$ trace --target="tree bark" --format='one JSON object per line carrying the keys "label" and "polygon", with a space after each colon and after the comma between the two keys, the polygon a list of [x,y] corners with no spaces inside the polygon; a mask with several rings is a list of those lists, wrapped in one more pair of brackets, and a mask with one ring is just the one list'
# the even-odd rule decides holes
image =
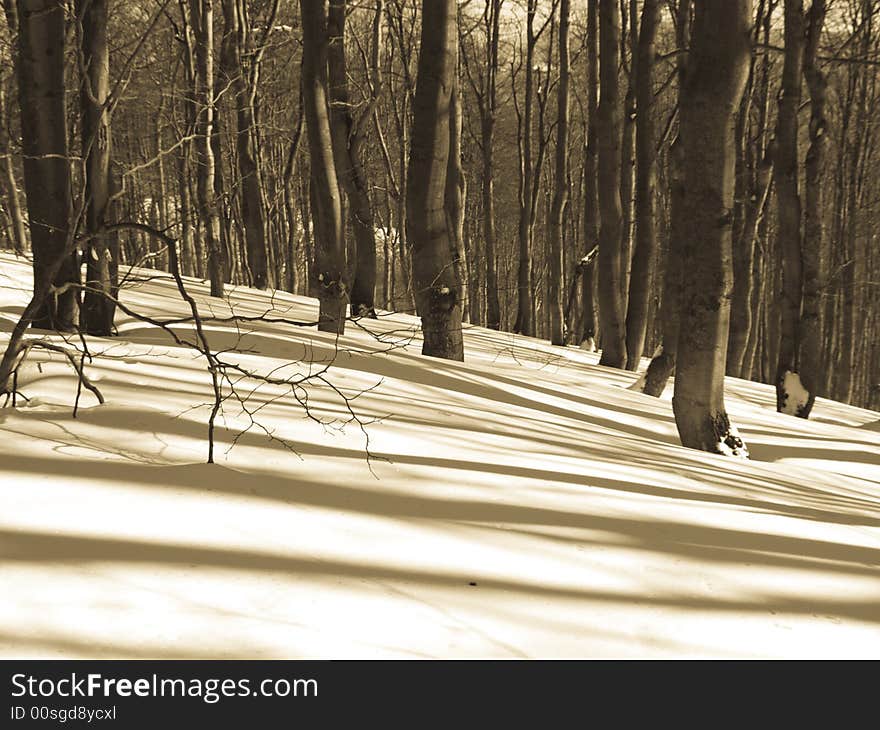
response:
{"label": "tree bark", "polygon": [[455,0],[422,0],[422,24],[417,83],[413,106],[412,137],[406,187],[408,235],[412,246],[413,273],[417,310],[422,320],[423,354],[454,360],[464,360],[461,324],[461,288],[452,257],[452,234],[448,227],[445,203],[451,122],[450,105],[457,58],[457,8]]}
{"label": "tree bark", "polygon": [[[599,215],[598,184],[598,126],[597,119],[599,83],[598,12],[598,0],[588,0],[587,11],[586,48],[588,69],[587,90],[587,120],[586,145],[584,153],[584,241],[587,254],[598,247],[600,226]],[[580,337],[580,345],[591,351],[596,350],[596,310],[594,301],[596,258],[592,257],[584,267],[581,278],[581,295],[582,321]]]}
{"label": "tree bark", "polygon": [[108,7],[107,0],[76,0],[76,11],[81,23],[82,61],[85,73],[82,83],[81,100],[81,129],[82,149],[86,155],[85,178],[85,192],[87,206],[85,232],[91,237],[85,251],[87,262],[86,287],[81,314],[81,327],[89,334],[97,336],[109,336],[112,332],[118,284],[117,272],[118,268],[119,246],[117,233],[101,233],[108,220],[111,191],[112,140],[109,113],[107,107],[110,85],[107,22]]}
{"label": "tree bark", "polygon": [[221,239],[221,225],[215,191],[216,162],[211,142],[215,116],[213,42],[213,15],[212,0],[189,0],[190,17],[194,38],[195,54],[195,91],[194,98],[196,106],[195,141],[197,161],[197,189],[198,205],[207,254],[211,296],[223,297],[226,259]]}
{"label": "tree bark", "polygon": [[[18,0],[19,58],[18,67],[24,176],[33,255],[34,295],[41,302],[33,314],[32,325],[38,328],[72,332],[77,322],[77,290],[80,280],[77,258],[70,241],[71,185],[68,154],[64,80],[65,6],[60,0]],[[60,289],[60,293],[52,292],[53,287]]]}
{"label": "tree bark", "polygon": [[558,104],[555,159],[555,189],[550,216],[549,239],[550,258],[548,276],[548,301],[551,343],[555,345],[565,345],[563,290],[564,263],[563,236],[564,219],[569,195],[568,168],[569,88],[569,28],[570,0],[561,0],[559,12],[559,81],[557,91]]}
{"label": "tree bark", "polygon": [[682,241],[682,299],[673,409],[682,444],[686,447],[731,455],[747,455],[747,450],[729,420],[724,405],[724,380],[732,282],[731,235],[735,161],[734,118],[747,78],[750,48],[751,0],[703,0],[695,5],[694,27],[687,73],[680,109],[683,146],[684,199],[683,218],[689,222],[689,231]]}
{"label": "tree bark", "polygon": [[[352,112],[348,82],[345,46],[345,21],[347,0],[330,0],[328,19],[329,45],[328,50],[329,85],[331,109],[330,118],[334,154],[338,178],[348,200],[348,213],[355,239],[356,254],[350,306],[352,316],[365,316],[375,318],[376,248],[374,217],[367,174],[362,162],[363,124],[356,124]],[[379,29],[381,25],[374,24],[374,47],[380,42]],[[381,18],[381,6],[376,17]]]}
{"label": "tree bark", "polygon": [[798,350],[799,326],[802,297],[801,208],[798,181],[799,173],[798,140],[799,125],[797,116],[801,95],[801,76],[803,69],[804,37],[803,0],[784,0],[785,30],[785,51],[777,126],[774,177],[777,194],[777,233],[782,274],[781,325],[778,357],[775,380],[778,412],[796,414],[800,408]]}
{"label": "tree bark", "polygon": [[617,0],[599,0],[600,96],[597,122],[599,200],[601,224],[598,260],[600,329],[602,345],[601,365],[622,368],[626,365],[624,306],[622,291],[623,264],[622,255],[622,211],[620,195],[621,157],[621,114],[618,85],[618,70],[620,58],[620,10]]}
{"label": "tree bark", "polygon": [[824,288],[822,261],[824,246],[824,226],[822,213],[824,204],[823,186],[826,150],[826,127],[825,106],[827,81],[817,62],[819,40],[825,20],[826,0],[813,0],[808,16],[804,61],[804,74],[810,95],[811,111],[809,127],[809,145],[805,162],[805,212],[803,246],[803,301],[800,326],[799,356],[801,380],[810,396],[798,415],[808,418],[819,390],[821,379],[821,298]]}
{"label": "tree bark", "polygon": [[345,279],[346,257],[342,217],[342,202],[335,168],[328,102],[328,79],[327,72],[328,50],[327,21],[324,3],[311,0],[300,0],[303,29],[303,62],[302,66],[303,104],[309,142],[310,162],[310,195],[314,234],[314,264],[311,268],[312,282],[320,302],[318,330],[343,334],[345,326],[345,317],[349,293]]}
{"label": "tree bark", "polygon": [[637,371],[643,353],[656,255],[655,206],[656,170],[656,137],[654,121],[654,107],[653,70],[656,51],[655,42],[659,20],[659,0],[645,0],[641,19],[637,51],[633,62],[635,66],[636,126],[636,183],[635,216],[636,232],[626,320],[627,369]]}

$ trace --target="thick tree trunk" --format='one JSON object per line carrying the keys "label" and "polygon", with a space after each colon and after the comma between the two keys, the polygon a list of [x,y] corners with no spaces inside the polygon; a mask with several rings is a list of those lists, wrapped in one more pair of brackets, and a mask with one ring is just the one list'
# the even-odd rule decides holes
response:
{"label": "thick tree trunk", "polygon": [[[32,318],[33,327],[72,332],[77,322],[77,286],[80,281],[77,259],[69,240],[69,224],[71,208],[71,185],[68,155],[64,81],[65,5],[59,0],[18,0],[19,58],[18,67],[24,176],[33,255],[34,295],[40,302]],[[60,293],[51,292],[53,287],[60,289]]]}
{"label": "thick tree trunk", "polygon": [[417,310],[422,320],[423,354],[455,360],[464,360],[461,324],[461,287],[452,258],[452,233],[448,227],[445,205],[450,129],[450,104],[457,59],[457,9],[455,0],[422,0],[422,28],[418,66],[418,77],[413,109],[412,137],[406,187],[408,235],[412,246],[413,273]]}
{"label": "thick tree trunk", "polygon": [[335,168],[329,115],[327,66],[328,54],[327,20],[323,1],[301,0],[300,4],[303,27],[303,61],[302,68],[303,102],[310,153],[310,195],[314,234],[314,264],[312,268],[312,283],[318,296],[320,308],[318,329],[322,331],[343,333],[348,302],[348,288],[345,280],[346,254],[343,229],[341,196]]}
{"label": "thick tree trunk", "polygon": [[644,348],[657,247],[655,226],[656,144],[653,102],[654,98],[653,75],[656,36],[659,19],[659,0],[644,0],[635,65],[635,89],[637,110],[636,125],[636,182],[635,217],[636,229],[635,244],[629,288],[629,297],[626,320],[627,369],[634,371],[638,369]]}
{"label": "thick tree trunk", "polygon": [[602,349],[600,364],[623,369],[626,363],[624,304],[622,293],[623,262],[622,257],[622,212],[620,196],[621,154],[621,115],[618,86],[618,71],[620,51],[620,10],[617,0],[599,0],[600,90],[601,90],[597,122],[599,201],[601,222],[598,261],[599,312]]}
{"label": "thick tree trunk", "polygon": [[682,241],[682,301],[673,408],[683,446],[729,455],[747,455],[747,450],[730,423],[724,405],[724,379],[732,281],[731,234],[734,187],[734,118],[747,78],[750,48],[751,0],[703,0],[696,4],[688,70],[680,107],[684,160],[684,217],[689,223],[689,231]]}
{"label": "thick tree trunk", "polygon": [[224,292],[225,254],[221,239],[221,226],[215,189],[216,162],[211,142],[215,118],[213,42],[213,12],[211,0],[189,0],[190,16],[194,36],[195,64],[194,72],[195,90],[194,98],[196,106],[195,141],[197,157],[197,189],[198,205],[207,254],[211,296],[222,297]]}
{"label": "thick tree trunk", "polygon": [[109,51],[107,35],[108,0],[77,0],[76,11],[81,23],[82,56],[85,73],[81,95],[81,127],[82,149],[86,155],[85,190],[87,207],[85,232],[91,237],[85,251],[87,262],[86,287],[81,314],[81,326],[87,333],[98,336],[109,336],[112,332],[115,309],[119,247],[117,234],[100,233],[107,222],[111,193],[111,166],[112,154],[111,131],[107,102],[110,88],[109,67]]}
{"label": "thick tree trunk", "polygon": [[779,350],[775,380],[778,411],[795,415],[807,404],[803,400],[803,388],[800,382],[798,356],[799,325],[802,300],[801,206],[798,187],[799,168],[798,145],[798,110],[800,103],[804,45],[804,20],[802,0],[785,0],[785,52],[776,136],[774,176],[777,193],[778,222],[777,231],[782,272],[781,323]]}
{"label": "thick tree trunk", "polygon": [[[365,316],[375,318],[376,254],[375,226],[369,184],[362,160],[363,129],[354,122],[349,94],[345,45],[345,21],[347,0],[330,0],[328,19],[329,45],[328,50],[329,86],[331,108],[330,119],[334,155],[338,179],[346,194],[348,202],[348,213],[355,239],[355,263],[350,306],[352,316]],[[374,37],[374,44],[380,40]]]}
{"label": "thick tree trunk", "polygon": [[555,190],[550,214],[549,243],[550,256],[548,276],[548,302],[551,344],[562,346],[565,342],[563,300],[564,253],[563,246],[563,228],[569,193],[568,170],[569,86],[569,28],[570,0],[561,0],[559,12],[559,82],[557,90],[558,109],[557,114],[557,132],[555,156]]}

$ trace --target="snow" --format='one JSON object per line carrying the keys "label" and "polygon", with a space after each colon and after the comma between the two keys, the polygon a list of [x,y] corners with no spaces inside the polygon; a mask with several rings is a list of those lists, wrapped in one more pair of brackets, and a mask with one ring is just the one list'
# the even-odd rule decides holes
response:
{"label": "snow", "polygon": [[[466,363],[423,358],[415,318],[396,314],[350,324],[344,337],[278,323],[205,324],[214,349],[237,345],[248,352],[234,356],[252,369],[309,371],[302,358],[334,362],[327,381],[348,396],[367,390],[350,405],[365,423],[371,459],[365,459],[365,437],[336,391],[320,381],[307,386],[312,421],[290,394],[275,386],[258,389],[249,402],[274,439],[248,426],[248,418],[227,401],[214,465],[204,464],[210,382],[204,361],[161,331],[118,314],[119,338],[89,340],[96,360],[86,368],[107,399],[101,406],[86,392],[73,419],[74,376],[57,354],[38,351],[19,377],[27,402],[0,410],[0,655],[8,657],[691,657],[877,657],[880,649],[880,433],[871,428],[880,414],[819,399],[809,422],[776,413],[774,388],[734,379],[727,380],[727,408],[751,448],[750,462],[680,448],[670,407],[671,385],[659,400],[628,389],[637,375],[599,366],[596,353],[474,327],[465,332]],[[236,313],[315,321],[315,300],[238,288],[228,298]],[[26,263],[0,253],[0,346],[26,302],[31,276]],[[127,305],[158,318],[188,314],[169,279],[153,279],[123,293]],[[202,282],[190,284],[203,311],[228,316],[230,305],[209,298]]]}
{"label": "snow", "polygon": [[785,395],[785,398],[782,412],[789,415],[796,415],[804,410],[809,401],[810,394],[803,385],[798,372],[785,371],[783,378],[782,389]]}

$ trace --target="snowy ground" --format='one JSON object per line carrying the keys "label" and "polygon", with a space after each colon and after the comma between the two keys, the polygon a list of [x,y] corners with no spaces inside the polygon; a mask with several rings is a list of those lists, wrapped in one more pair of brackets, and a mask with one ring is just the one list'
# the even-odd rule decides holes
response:
{"label": "snowy ground", "polygon": [[[306,357],[335,360],[330,380],[348,394],[372,388],[352,404],[360,418],[382,420],[367,426],[372,461],[366,461],[364,435],[353,423],[341,430],[306,419],[300,406],[275,387],[256,392],[250,405],[266,402],[257,419],[296,449],[295,454],[253,429],[226,451],[245,421],[230,402],[216,466],[205,465],[205,425],[210,389],[204,363],[160,331],[120,315],[120,338],[91,341],[93,352],[108,351],[89,369],[108,400],[102,407],[84,393],[78,419],[71,416],[76,381],[59,361],[24,367],[20,384],[30,403],[0,411],[0,655],[22,657],[592,657],[615,656],[878,657],[880,644],[880,414],[819,400],[809,422],[774,413],[775,394],[766,386],[729,379],[728,408],[753,453],[749,463],[679,448],[670,403],[627,390],[636,375],[598,367],[595,354],[477,328],[466,331],[466,364],[422,358],[414,318],[397,314],[364,325],[387,341],[410,343],[396,350],[354,327],[340,341],[311,329],[261,323],[245,330],[243,363],[266,371]],[[0,346],[27,300],[28,264],[3,253],[0,259]],[[167,279],[124,292],[124,302],[156,317],[188,312]],[[309,388],[310,408],[321,419],[347,418],[344,404],[331,388],[317,384]],[[274,300],[275,316],[314,319],[314,301],[279,293]],[[241,289],[229,297],[237,314],[260,314],[272,306],[267,294]],[[229,347],[242,337],[233,326],[213,324],[207,333],[214,348]]]}

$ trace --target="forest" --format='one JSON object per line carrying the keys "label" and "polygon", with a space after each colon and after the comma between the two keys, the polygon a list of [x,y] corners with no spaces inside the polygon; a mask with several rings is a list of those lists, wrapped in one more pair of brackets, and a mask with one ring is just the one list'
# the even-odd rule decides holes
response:
{"label": "forest", "polygon": [[9,394],[27,327],[112,336],[117,303],[126,299],[118,271],[130,265],[168,271],[174,247],[180,274],[208,280],[216,298],[231,284],[307,294],[320,300],[319,330],[343,332],[348,321],[393,311],[419,314],[426,355],[462,360],[461,327],[470,324],[602,351],[602,365],[637,370],[643,356],[652,358],[642,387],[656,396],[676,370],[675,414],[683,444],[711,451],[739,451],[741,443],[723,408],[724,374],[775,385],[778,411],[807,418],[817,395],[869,408],[880,407],[878,324],[876,198],[879,4],[873,0],[747,0],[690,3],[685,0],[425,0],[301,0],[160,0],[121,3],[110,0],[4,0],[0,89],[0,212],[4,247],[33,257],[34,297],[0,364],[0,389]]}
{"label": "forest", "polygon": [[0,657],[77,658],[873,657],[878,653],[880,550],[880,253],[875,234],[880,214],[880,0],[0,0],[0,545]]}

